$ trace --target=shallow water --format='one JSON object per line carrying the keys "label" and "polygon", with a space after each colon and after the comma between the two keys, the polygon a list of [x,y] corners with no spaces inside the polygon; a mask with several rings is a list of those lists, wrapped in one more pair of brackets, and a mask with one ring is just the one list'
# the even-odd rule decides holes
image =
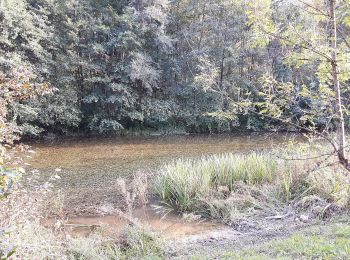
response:
{"label": "shallow water", "polygon": [[57,174],[62,178],[55,183],[56,187],[62,190],[64,195],[72,191],[81,193],[80,199],[83,201],[97,195],[100,196],[108,190],[113,189],[116,184],[116,179],[121,176],[126,176],[139,171],[153,171],[162,164],[173,159],[182,157],[186,158],[212,154],[231,152],[245,152],[262,149],[269,149],[287,142],[294,137],[283,135],[249,135],[227,136],[212,136],[196,135],[192,136],[152,137],[140,138],[86,138],[78,140],[74,139],[54,142],[38,143],[32,145],[36,153],[30,161],[31,167],[40,171],[43,177],[47,179],[51,176]]}
{"label": "shallow water", "polygon": [[[166,238],[174,238],[189,235],[199,234],[214,230],[225,229],[225,226],[208,220],[203,220],[185,219],[176,214],[172,213],[164,215],[149,207],[145,209],[140,208],[133,211],[133,217],[136,222],[146,228],[154,231]],[[64,226],[66,230],[77,236],[86,236],[98,228],[110,234],[120,234],[126,226],[135,224],[118,215],[107,215],[105,216],[83,216],[70,218]],[[51,225],[55,222],[51,220],[52,223],[45,223]]]}
{"label": "shallow water", "polygon": [[198,135],[190,136],[186,136],[131,138],[95,138],[73,139],[53,142],[37,143],[31,144],[36,152],[31,161],[32,167],[46,172],[53,171],[58,168],[62,169],[64,175],[66,170],[73,170],[84,171],[84,175],[105,174],[109,174],[118,175],[131,173],[138,169],[152,169],[161,163],[173,158],[198,156],[218,153],[231,152],[243,152],[251,150],[270,148],[281,145],[294,138],[293,136],[281,135],[249,135],[227,136],[223,135],[211,136]]}
{"label": "shallow water", "polygon": [[[209,136],[199,135],[162,137],[112,138],[94,138],[74,139],[52,142],[31,144],[36,152],[30,160],[31,168],[39,170],[42,177],[47,180],[53,175],[57,174],[62,178],[54,182],[55,190],[60,192],[62,196],[54,198],[56,204],[62,203],[66,212],[71,216],[81,216],[69,218],[70,228],[76,233],[83,235],[90,232],[91,225],[108,225],[110,231],[118,232],[129,223],[126,220],[115,215],[96,216],[96,212],[103,212],[103,208],[118,208],[123,202],[119,190],[117,179],[122,176],[129,176],[141,171],[154,172],[161,165],[176,158],[193,158],[205,155],[233,152],[247,152],[255,150],[270,149],[281,146],[298,137],[289,135],[271,135],[264,135]],[[146,224],[155,230],[165,234],[169,237],[200,233],[221,227],[218,225],[207,221],[201,222],[187,222],[177,215],[169,215],[164,218],[152,210],[143,213],[139,210],[135,210],[134,217],[139,218],[141,223]]]}

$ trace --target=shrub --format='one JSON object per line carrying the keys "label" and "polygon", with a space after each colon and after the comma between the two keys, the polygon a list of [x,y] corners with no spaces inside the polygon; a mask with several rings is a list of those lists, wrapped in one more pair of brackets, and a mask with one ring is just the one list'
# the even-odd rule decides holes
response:
{"label": "shrub", "polygon": [[24,170],[20,168],[16,169],[9,169],[6,165],[3,158],[5,157],[5,149],[0,143],[0,200],[5,197],[9,193],[15,182],[23,171]]}
{"label": "shrub", "polygon": [[159,257],[164,257],[164,253],[163,248],[162,241],[158,235],[149,230],[142,227],[131,226],[124,229],[122,233],[118,242],[119,250],[124,255],[121,255],[127,259],[143,259],[148,256],[151,259],[156,259]]}

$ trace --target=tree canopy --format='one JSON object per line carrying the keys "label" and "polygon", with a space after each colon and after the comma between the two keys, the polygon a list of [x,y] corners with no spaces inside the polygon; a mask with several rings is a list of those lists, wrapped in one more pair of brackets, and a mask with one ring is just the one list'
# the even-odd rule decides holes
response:
{"label": "tree canopy", "polygon": [[[245,0],[125,0],[121,1],[111,0],[13,0],[1,2],[0,17],[0,71],[7,77],[17,70],[28,70],[32,75],[32,83],[49,85],[53,93],[36,98],[20,99],[7,107],[7,116],[25,135],[38,136],[46,132],[65,134],[77,133],[108,134],[121,133],[125,130],[150,128],[154,129],[179,127],[188,132],[225,132],[239,130],[294,130],[291,125],[282,124],[276,117],[282,117],[295,124],[317,128],[330,129],[334,128],[332,116],[334,93],[330,79],[331,69],[329,61],[332,48],[329,44],[329,15],[326,1],[314,0],[298,0],[294,1],[268,0],[249,1]],[[348,97],[349,67],[349,25],[350,21],[349,0],[337,0],[335,8],[338,35],[337,48],[339,79],[344,97]],[[346,98],[344,104],[346,123],[348,115]],[[270,119],[261,115],[269,113]]]}

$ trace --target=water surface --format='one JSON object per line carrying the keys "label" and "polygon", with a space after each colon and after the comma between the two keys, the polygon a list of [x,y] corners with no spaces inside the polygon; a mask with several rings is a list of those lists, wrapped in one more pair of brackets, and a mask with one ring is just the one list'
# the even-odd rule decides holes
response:
{"label": "water surface", "polygon": [[[222,224],[216,223],[209,220],[200,219],[196,220],[183,218],[179,215],[174,213],[170,213],[165,215],[159,213],[150,207],[145,208],[147,209],[139,208],[133,211],[134,224],[119,215],[91,216],[71,217],[64,226],[65,230],[76,236],[87,236],[97,228],[104,228],[104,231],[112,235],[117,235],[122,233],[126,226],[135,225],[135,221],[140,225],[148,229],[155,231],[160,234],[165,238],[176,238],[184,236],[206,233],[215,230],[224,230],[226,227]],[[45,225],[53,225],[54,221],[52,220],[47,223]]]}
{"label": "water surface", "polygon": [[121,176],[129,176],[140,171],[154,171],[162,164],[176,158],[187,158],[229,152],[248,152],[253,150],[268,149],[284,144],[295,137],[288,135],[281,135],[261,134],[259,135],[237,135],[233,136],[223,135],[200,135],[157,137],[108,138],[95,138],[73,139],[52,142],[36,143],[32,145],[36,152],[31,160],[31,167],[39,170],[44,178],[48,179],[51,175],[59,174],[61,179],[56,182],[55,188],[61,190],[66,205],[70,205],[70,209],[77,212],[82,209],[88,211],[89,207],[101,206],[107,203],[118,204],[118,187],[116,180]]}

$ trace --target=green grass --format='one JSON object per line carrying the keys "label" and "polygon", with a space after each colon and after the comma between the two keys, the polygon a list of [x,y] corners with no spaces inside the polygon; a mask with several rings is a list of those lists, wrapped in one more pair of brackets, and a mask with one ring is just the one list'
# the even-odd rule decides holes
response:
{"label": "green grass", "polygon": [[221,257],[224,259],[349,259],[350,253],[350,224],[327,224],[329,225],[310,228],[304,231],[296,233],[290,237],[282,240],[278,239],[255,247],[238,252],[230,252]]}
{"label": "green grass", "polygon": [[276,175],[276,162],[268,156],[264,156],[256,153],[252,153],[248,155],[227,154],[204,157],[200,159],[180,159],[164,166],[161,170],[155,186],[156,192],[163,203],[179,211],[191,211],[199,201],[202,201],[209,197],[215,197],[214,193],[221,191],[231,192],[235,187],[238,182],[252,186],[272,182]]}

